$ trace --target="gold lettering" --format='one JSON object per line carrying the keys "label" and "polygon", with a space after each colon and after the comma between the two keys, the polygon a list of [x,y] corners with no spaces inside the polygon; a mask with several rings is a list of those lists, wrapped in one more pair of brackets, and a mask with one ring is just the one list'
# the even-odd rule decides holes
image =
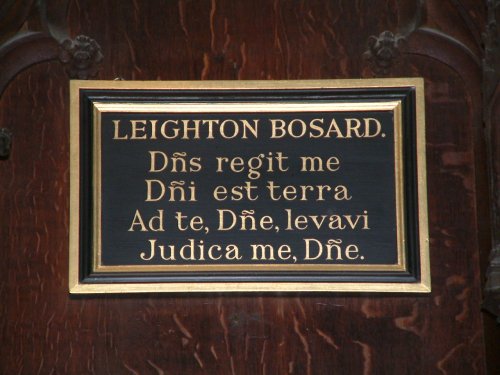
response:
{"label": "gold lettering", "polygon": [[131,140],[140,139],[147,139],[146,128],[146,126],[147,120],[131,120],[131,131],[132,133],[130,137]]}
{"label": "gold lettering", "polygon": [[[381,132],[382,126],[380,122],[377,119],[373,118],[364,118],[365,128],[364,137],[367,138],[372,138],[378,136]],[[372,129],[371,125],[369,124],[374,124],[376,129]]]}
{"label": "gold lettering", "polygon": [[124,140],[128,139],[128,135],[119,136],[120,120],[113,120],[114,128],[114,135],[113,139],[118,140]]}
{"label": "gold lettering", "polygon": [[347,118],[345,119],[346,123],[346,138],[352,138],[351,132],[355,133],[357,138],[361,138],[363,137],[363,133],[359,134],[359,129],[361,126],[361,122],[359,119],[353,118]]}
{"label": "gold lettering", "polygon": [[[176,127],[169,127],[168,124],[173,124],[178,125],[178,121],[176,120],[167,120],[162,123],[162,124],[160,128],[160,132],[163,138],[168,139],[174,139],[178,137],[179,133],[179,129]],[[173,134],[171,135],[167,134],[167,129],[172,129]]]}
{"label": "gold lettering", "polygon": [[337,138],[344,138],[344,137],[335,119],[333,117],[327,130],[325,138],[330,138],[332,135]]}

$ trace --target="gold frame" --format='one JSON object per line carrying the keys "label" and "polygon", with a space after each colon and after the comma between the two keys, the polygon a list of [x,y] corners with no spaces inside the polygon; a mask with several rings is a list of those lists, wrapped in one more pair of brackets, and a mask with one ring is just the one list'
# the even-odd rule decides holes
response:
{"label": "gold frame", "polygon": [[[326,291],[359,292],[430,292],[430,277],[427,214],[423,80],[418,78],[398,79],[295,81],[234,81],[152,82],[100,81],[71,81],[70,88],[71,117],[70,142],[70,249],[69,284],[71,293],[121,293],[144,292],[177,292],[186,291],[195,292],[278,291],[301,292],[307,291],[322,292]],[[193,89],[257,89],[261,90],[294,89],[394,87],[412,87],[416,88],[417,126],[417,166],[419,203],[418,212],[420,250],[420,265],[421,277],[419,283],[313,282],[298,283],[294,282],[218,282],[196,283],[134,283],[84,284],[79,281],[79,142],[79,93],[81,89],[147,89],[151,90],[168,89],[184,90]],[[94,131],[93,150],[94,198],[92,203],[94,216],[93,241],[93,272],[179,271],[183,272],[198,271],[256,270],[347,271],[406,271],[404,233],[403,176],[401,128],[402,124],[401,101],[357,102],[351,103],[312,103],[302,104],[281,102],[277,103],[209,103],[169,104],[147,103],[94,103],[94,130],[100,129],[102,112],[150,113],[169,112],[197,113],[203,110],[213,112],[286,112],[292,110],[303,112],[322,111],[336,112],[358,110],[392,110],[394,114],[395,177],[398,262],[394,264],[342,265],[308,264],[278,265],[152,265],[104,266],[100,263],[101,247],[100,225],[101,201],[101,150],[100,131]]]}

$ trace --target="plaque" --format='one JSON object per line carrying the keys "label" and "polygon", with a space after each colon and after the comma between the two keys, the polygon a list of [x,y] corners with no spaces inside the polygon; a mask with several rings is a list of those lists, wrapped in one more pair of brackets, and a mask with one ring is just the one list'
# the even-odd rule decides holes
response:
{"label": "plaque", "polygon": [[430,292],[430,277],[428,239],[423,80],[418,78],[365,80],[152,82],[98,81],[71,81],[70,162],[70,254],[69,281],[70,293],[198,292]]}

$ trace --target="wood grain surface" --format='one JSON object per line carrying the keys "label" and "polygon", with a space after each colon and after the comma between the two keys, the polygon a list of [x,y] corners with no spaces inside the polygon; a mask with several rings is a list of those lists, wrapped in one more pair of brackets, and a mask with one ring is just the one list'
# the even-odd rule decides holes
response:
{"label": "wood grain surface", "polygon": [[70,1],[67,19],[70,36],[84,34],[98,41],[104,57],[97,78],[136,80],[299,79],[357,78],[380,76],[372,60],[364,58],[370,36],[378,37],[385,30],[404,38],[385,76],[423,76],[426,87],[427,145],[432,294],[428,295],[326,294],[218,294],[200,295],[150,294],[127,296],[75,297],[68,294],[68,232],[69,122],[68,77],[58,61],[40,63],[14,76],[0,99],[0,124],[14,133],[11,158],[0,162],[0,374],[350,374],[443,374],[486,374],[481,308],[480,252],[485,239],[485,205],[477,202],[488,192],[482,163],[478,163],[481,127],[481,32],[485,23],[485,6],[480,1],[429,0],[418,13],[419,1],[374,0],[338,1],[237,1],[223,0],[201,1]]}

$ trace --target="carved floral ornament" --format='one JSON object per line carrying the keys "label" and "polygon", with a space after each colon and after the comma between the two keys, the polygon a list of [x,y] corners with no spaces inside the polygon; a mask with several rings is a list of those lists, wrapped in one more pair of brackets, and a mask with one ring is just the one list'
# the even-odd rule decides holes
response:
{"label": "carved floral ornament", "polygon": [[80,35],[73,39],[66,39],[61,44],[61,50],[59,56],[60,61],[64,64],[70,77],[70,78],[87,79],[96,75],[98,71],[98,64],[102,61],[103,57],[99,44],[93,39],[84,35]]}
{"label": "carved floral ornament", "polygon": [[399,47],[406,41],[402,35],[392,33],[391,31],[384,31],[378,36],[370,36],[368,39],[368,49],[362,56],[371,62],[374,72],[382,74],[388,74],[395,62],[395,61],[400,55]]}

